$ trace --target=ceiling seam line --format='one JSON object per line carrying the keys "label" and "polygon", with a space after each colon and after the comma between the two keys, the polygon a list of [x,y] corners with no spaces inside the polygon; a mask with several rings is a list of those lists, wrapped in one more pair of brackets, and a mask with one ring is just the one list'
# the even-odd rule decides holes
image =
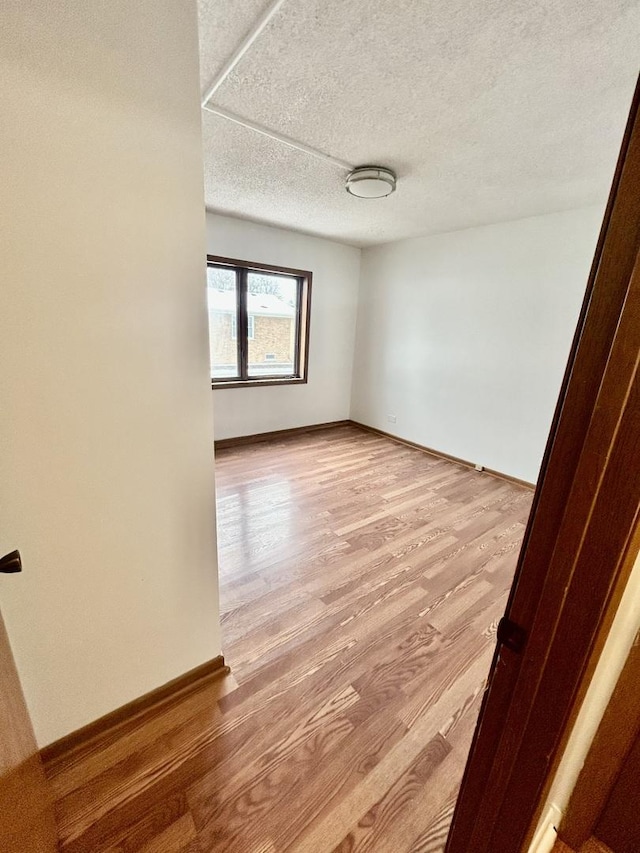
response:
{"label": "ceiling seam line", "polygon": [[258,18],[249,32],[238,46],[231,56],[209,85],[202,97],[201,106],[205,107],[213,95],[249,49],[281,7],[287,0],[273,0],[262,15]]}
{"label": "ceiling seam line", "polygon": [[258,123],[215,105],[208,104],[201,107],[206,111],[228,120],[283,144],[306,154],[325,161],[343,170],[352,171],[354,167],[345,161],[327,154],[306,144],[266,127]]}

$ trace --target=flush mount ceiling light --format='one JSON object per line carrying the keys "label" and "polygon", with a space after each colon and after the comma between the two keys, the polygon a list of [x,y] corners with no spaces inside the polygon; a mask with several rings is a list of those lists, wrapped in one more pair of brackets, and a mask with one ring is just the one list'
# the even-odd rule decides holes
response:
{"label": "flush mount ceiling light", "polygon": [[346,189],[350,194],[362,198],[379,198],[387,196],[394,192],[396,188],[396,174],[391,170],[383,167],[371,166],[361,166],[352,170],[346,178]]}

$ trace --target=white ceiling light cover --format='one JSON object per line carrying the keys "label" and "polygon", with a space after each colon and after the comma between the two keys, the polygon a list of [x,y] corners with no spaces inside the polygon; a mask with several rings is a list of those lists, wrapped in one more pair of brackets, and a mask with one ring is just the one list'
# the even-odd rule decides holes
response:
{"label": "white ceiling light cover", "polygon": [[346,178],[346,188],[348,193],[361,198],[379,198],[387,196],[394,192],[396,188],[396,175],[392,170],[382,167],[363,166],[355,168]]}

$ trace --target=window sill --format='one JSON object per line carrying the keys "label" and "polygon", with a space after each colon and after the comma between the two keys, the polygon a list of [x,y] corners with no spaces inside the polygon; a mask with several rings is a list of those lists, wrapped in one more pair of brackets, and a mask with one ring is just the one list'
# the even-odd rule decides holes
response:
{"label": "window sill", "polygon": [[281,378],[271,378],[259,379],[219,381],[212,381],[211,386],[213,390],[217,390],[234,388],[279,386],[301,384],[306,384],[308,380],[304,377],[285,377]]}

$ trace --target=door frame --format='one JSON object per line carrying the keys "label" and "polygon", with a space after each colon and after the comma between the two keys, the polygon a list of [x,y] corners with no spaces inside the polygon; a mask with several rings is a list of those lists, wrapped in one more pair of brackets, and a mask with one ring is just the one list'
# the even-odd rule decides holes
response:
{"label": "door frame", "polygon": [[5,853],[57,853],[59,846],[51,790],[45,776],[33,729],[4,621],[0,611],[0,849]]}
{"label": "door frame", "polygon": [[515,651],[502,642],[497,646],[445,853],[520,853],[530,841],[560,755],[586,690],[640,544],[638,520],[640,456],[637,353],[638,295],[640,288],[640,83],[635,93],[570,355],[552,424],[506,614],[525,638],[524,647]]}
{"label": "door frame", "polygon": [[640,680],[640,632],[638,632],[611,698],[606,709],[572,793],[558,833],[561,840],[577,851],[596,831],[597,824],[620,775],[626,759],[640,733],[640,696],[637,691]]}

